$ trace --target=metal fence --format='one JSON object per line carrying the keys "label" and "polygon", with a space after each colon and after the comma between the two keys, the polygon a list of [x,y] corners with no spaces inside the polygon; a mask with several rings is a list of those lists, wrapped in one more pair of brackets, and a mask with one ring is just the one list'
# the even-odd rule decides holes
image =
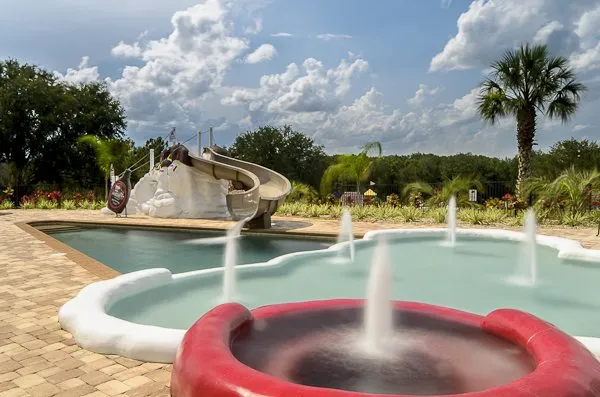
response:
{"label": "metal fence", "polygon": [[[497,181],[491,182],[483,183],[483,190],[477,190],[477,198],[480,203],[490,198],[500,198],[508,193],[514,195],[515,193],[515,183],[508,181]],[[402,195],[402,191],[406,185],[398,184],[368,184],[360,186],[358,190],[363,193],[369,189],[374,191],[379,199],[385,201],[387,197],[392,194]],[[357,188],[356,184],[343,184],[339,183],[334,186],[333,190],[336,195],[341,195],[346,192],[356,192]],[[435,189],[438,189],[442,187],[443,183],[435,183],[430,185]]]}

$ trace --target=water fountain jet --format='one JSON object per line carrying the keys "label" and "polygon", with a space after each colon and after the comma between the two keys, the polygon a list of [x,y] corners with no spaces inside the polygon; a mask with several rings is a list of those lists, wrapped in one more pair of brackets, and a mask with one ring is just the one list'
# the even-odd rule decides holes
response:
{"label": "water fountain jet", "polygon": [[456,225],[456,200],[455,196],[452,196],[449,201],[448,207],[447,220],[448,225],[447,234],[447,244],[452,247],[454,247],[456,243],[456,230],[457,226]]}
{"label": "water fountain jet", "polygon": [[235,268],[237,261],[237,252],[238,238],[241,234],[241,230],[247,221],[245,218],[244,220],[237,222],[232,228],[228,230],[226,236],[224,260],[223,275],[223,298],[224,302],[232,302],[235,296],[236,282]]}
{"label": "water fountain jet", "polygon": [[392,273],[387,242],[384,238],[380,238],[375,249],[368,282],[367,287],[367,297],[365,306],[364,323],[364,342],[367,352],[372,353],[379,353],[385,350],[386,342],[394,333],[393,324],[393,310],[391,298],[391,287]]}
{"label": "water fountain jet", "polygon": [[537,230],[535,210],[530,209],[525,212],[524,223],[520,252],[513,275],[508,278],[508,282],[512,284],[529,287],[533,287],[538,283],[537,258]]}
{"label": "water fountain jet", "polygon": [[345,250],[338,251],[338,261],[343,262],[349,258],[349,262],[354,262],[355,256],[355,247],[353,231],[352,219],[350,211],[346,207],[343,211],[340,224],[340,230],[337,242],[340,243],[347,242],[348,258],[344,257]]}

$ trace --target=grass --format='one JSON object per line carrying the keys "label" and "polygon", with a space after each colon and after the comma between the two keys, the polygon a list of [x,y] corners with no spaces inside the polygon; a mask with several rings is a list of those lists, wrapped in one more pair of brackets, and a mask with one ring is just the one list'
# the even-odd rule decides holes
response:
{"label": "grass", "polygon": [[[349,208],[353,220],[374,222],[421,223],[442,224],[446,222],[447,208],[431,208],[427,210],[420,209],[410,206],[394,206],[386,204],[367,206],[354,206]],[[459,208],[457,212],[457,219],[463,223],[471,225],[502,225],[515,227],[522,226],[523,222],[524,211],[519,211],[515,217],[514,212],[493,208],[482,209],[476,208]],[[285,202],[278,210],[276,215],[285,216],[293,216],[309,218],[339,219],[344,209],[339,205],[329,204],[311,204],[296,202]],[[537,217],[539,224],[574,226],[596,226],[600,218],[600,210],[594,210],[585,212],[567,213],[555,211],[541,210],[536,210]]]}

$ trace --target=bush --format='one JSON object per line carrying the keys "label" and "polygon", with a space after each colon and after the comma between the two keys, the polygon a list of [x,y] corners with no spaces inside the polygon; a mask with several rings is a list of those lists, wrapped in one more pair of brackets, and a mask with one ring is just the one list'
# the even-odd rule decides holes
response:
{"label": "bush", "polygon": [[93,199],[92,201],[87,199],[84,200],[79,203],[79,208],[82,209],[88,209],[92,210],[95,209],[95,202]]}
{"label": "bush", "polygon": [[312,203],[316,203],[318,201],[319,197],[318,193],[315,189],[308,185],[300,182],[292,181],[292,189],[287,199],[292,202]]}
{"label": "bush", "polygon": [[5,200],[1,202],[0,203],[0,210],[6,210],[14,208],[14,204],[9,200]]}
{"label": "bush", "polygon": [[580,212],[563,212],[560,218],[560,224],[574,227],[577,226],[584,226],[590,223],[591,219],[590,215],[586,213]]}
{"label": "bush", "polygon": [[400,209],[400,218],[405,222],[413,222],[418,221],[423,218],[423,211],[415,207],[411,206],[405,206]]}
{"label": "bush", "polygon": [[471,224],[476,225],[486,225],[487,221],[484,210],[467,208],[468,209],[462,209],[457,212],[457,218],[461,221]]}
{"label": "bush", "polygon": [[35,206],[36,208],[41,209],[47,210],[48,209],[56,209],[58,208],[58,204],[56,201],[52,201],[45,198],[39,198]]}
{"label": "bush", "polygon": [[400,205],[401,203],[401,201],[399,195],[395,193],[392,193],[386,197],[386,203],[390,205],[395,207]]}
{"label": "bush", "polygon": [[[408,222],[416,222],[426,220],[435,223],[446,223],[447,207],[441,207],[431,208],[426,211],[410,206],[399,207],[387,203],[383,203],[377,206],[355,206],[348,208],[354,220],[373,221]],[[514,227],[522,226],[526,211],[518,211],[515,217],[510,215],[513,212],[495,208],[482,209],[476,208],[460,208],[457,213],[457,218],[462,222],[474,225],[504,225]],[[600,210],[576,213],[543,208],[535,206],[536,218],[539,224],[559,224],[573,226],[596,225],[600,218]],[[318,205],[302,203],[289,203],[285,202],[277,211],[277,215],[306,217],[341,218],[343,206],[324,204]]]}
{"label": "bush", "polygon": [[447,212],[448,212],[447,208],[432,208],[427,211],[425,217],[431,219],[433,222],[438,223],[446,223]]}
{"label": "bush", "polygon": [[491,198],[487,200],[486,200],[484,204],[486,209],[492,208],[501,209],[505,209],[505,204],[503,200],[496,198]]}
{"label": "bush", "polygon": [[506,212],[495,208],[491,208],[486,210],[470,208],[471,209],[462,209],[458,211],[457,215],[458,219],[464,222],[475,225],[488,225],[499,224],[505,222],[507,218]]}
{"label": "bush", "polygon": [[77,206],[74,200],[63,200],[62,203],[61,207],[66,210],[76,210],[77,208]]}

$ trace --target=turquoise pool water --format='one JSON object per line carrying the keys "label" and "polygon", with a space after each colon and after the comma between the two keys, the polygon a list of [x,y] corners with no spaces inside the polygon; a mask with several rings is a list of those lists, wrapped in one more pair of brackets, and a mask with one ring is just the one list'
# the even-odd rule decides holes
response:
{"label": "turquoise pool water", "polygon": [[[126,273],[151,268],[167,268],[173,273],[180,273],[222,266],[225,244],[196,245],[190,244],[190,240],[223,236],[224,232],[202,231],[181,231],[149,229],[99,227],[85,228],[66,231],[46,232],[56,239],[122,273]],[[239,239],[239,247],[238,262],[243,264],[265,262],[275,257],[294,252],[316,250],[329,247],[333,242],[323,239],[306,238],[266,234],[244,234]]]}
{"label": "turquoise pool water", "polygon": [[[400,300],[412,300],[448,306],[485,315],[495,309],[505,307],[521,309],[532,313],[575,335],[600,337],[600,302],[598,298],[598,282],[600,275],[598,264],[563,261],[557,257],[557,250],[538,245],[538,283],[534,288],[515,284],[509,280],[514,276],[521,250],[520,242],[484,238],[460,238],[456,248],[445,247],[441,235],[393,239],[389,246],[394,272],[393,284],[394,298]],[[374,241],[358,241],[355,263],[338,264],[334,260],[335,252],[319,252],[306,256],[289,258],[282,266],[258,268],[238,268],[237,300],[251,308],[268,304],[316,299],[343,298],[365,298],[366,284],[374,246]],[[109,308],[109,314],[133,322],[164,327],[186,329],[208,310],[220,302],[222,273],[216,272],[177,280],[169,284],[119,300]]]}

